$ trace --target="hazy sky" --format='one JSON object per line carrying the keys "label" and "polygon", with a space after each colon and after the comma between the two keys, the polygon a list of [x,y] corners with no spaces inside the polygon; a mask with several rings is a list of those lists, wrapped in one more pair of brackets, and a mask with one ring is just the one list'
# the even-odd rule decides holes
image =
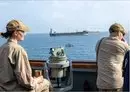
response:
{"label": "hazy sky", "polygon": [[29,32],[32,33],[48,33],[50,28],[53,28],[55,31],[60,32],[65,32],[80,31],[84,30],[95,31],[108,31],[109,26],[114,23],[116,22],[122,24],[125,28],[126,30],[130,30],[130,5],[130,1],[126,0],[114,0],[116,1],[108,0],[98,0],[100,1],[94,0],[93,1],[87,0],[61,0],[63,1],[57,0],[59,1],[53,0],[42,0],[38,1],[34,0],[22,0],[18,1],[12,0],[13,1],[6,0],[2,0],[4,1],[0,1],[0,31],[4,31],[7,22],[12,19],[17,19],[21,20],[26,24],[28,25],[31,31]]}

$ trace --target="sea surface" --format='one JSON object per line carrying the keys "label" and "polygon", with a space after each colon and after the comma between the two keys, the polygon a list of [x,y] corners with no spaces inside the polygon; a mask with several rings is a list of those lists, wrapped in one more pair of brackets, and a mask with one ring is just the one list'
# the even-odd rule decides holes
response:
{"label": "sea surface", "polygon": [[[29,58],[29,59],[42,60],[48,60],[49,56],[50,56],[49,52],[50,48],[60,47],[64,47],[66,55],[67,55],[68,59],[73,60],[95,60],[96,56],[95,50],[95,46],[98,40],[101,38],[110,35],[106,32],[101,32],[99,33],[89,33],[88,35],[80,36],[62,36],[50,37],[49,34],[27,34],[24,41],[20,42],[20,43],[26,50],[28,54]],[[0,38],[0,46],[5,42],[7,41],[3,38]],[[69,43],[69,47],[68,45]]]}

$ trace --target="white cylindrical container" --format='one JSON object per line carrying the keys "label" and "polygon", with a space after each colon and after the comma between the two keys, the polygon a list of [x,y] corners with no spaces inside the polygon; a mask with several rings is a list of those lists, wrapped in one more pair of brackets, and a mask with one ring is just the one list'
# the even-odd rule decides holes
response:
{"label": "white cylindrical container", "polygon": [[62,78],[63,76],[63,69],[56,68],[53,68],[52,72],[51,70],[51,76],[54,78]]}

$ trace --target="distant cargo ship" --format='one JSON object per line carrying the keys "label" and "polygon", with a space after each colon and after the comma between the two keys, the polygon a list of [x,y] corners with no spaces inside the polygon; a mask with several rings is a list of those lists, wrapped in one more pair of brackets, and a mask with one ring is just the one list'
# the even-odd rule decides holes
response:
{"label": "distant cargo ship", "polygon": [[74,36],[83,35],[88,35],[88,31],[85,30],[80,32],[71,32],[61,33],[57,33],[51,29],[50,30],[50,36],[67,36],[76,35]]}

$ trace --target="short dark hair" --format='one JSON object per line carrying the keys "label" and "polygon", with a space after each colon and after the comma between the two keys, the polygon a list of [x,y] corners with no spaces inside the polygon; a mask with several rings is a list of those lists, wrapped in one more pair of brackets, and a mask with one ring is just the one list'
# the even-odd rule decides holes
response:
{"label": "short dark hair", "polygon": [[4,33],[1,33],[1,36],[7,39],[7,38],[11,37],[14,31],[8,31]]}

